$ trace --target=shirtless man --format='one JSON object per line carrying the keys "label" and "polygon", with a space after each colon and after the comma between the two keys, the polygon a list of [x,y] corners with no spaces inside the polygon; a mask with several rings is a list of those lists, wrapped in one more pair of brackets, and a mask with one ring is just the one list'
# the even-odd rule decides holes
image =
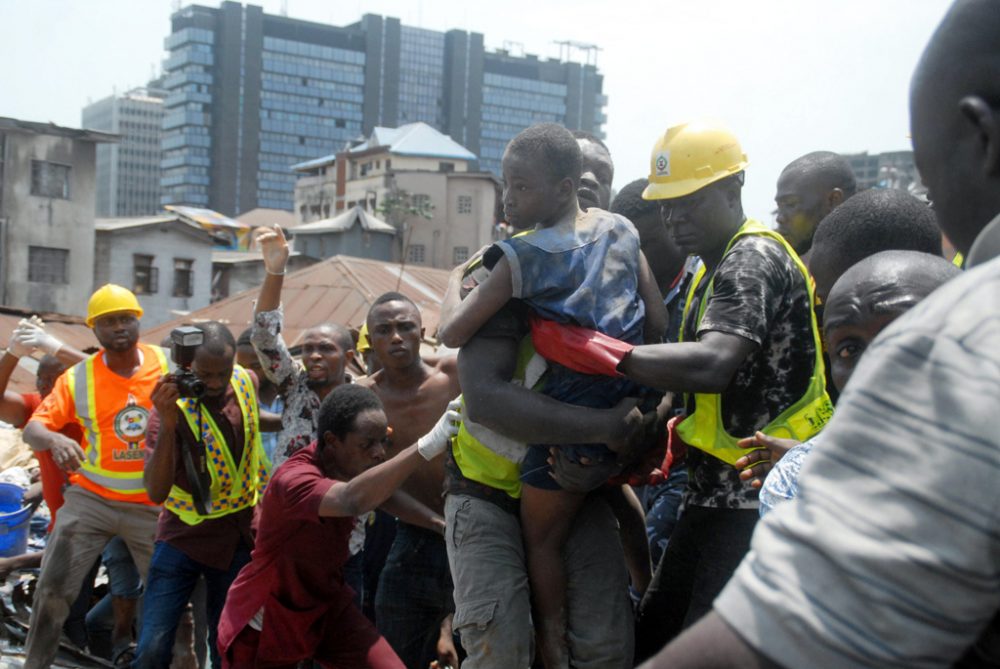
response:
{"label": "shirtless man", "polygon": [[[460,393],[456,357],[444,357],[430,364],[420,358],[419,347],[424,331],[419,310],[411,300],[400,293],[389,292],[374,301],[367,318],[367,326],[372,350],[383,368],[370,377],[358,382],[371,387],[382,402],[392,430],[387,456],[393,457],[434,425],[450,401]],[[453,610],[452,585],[442,527],[438,533],[401,521],[380,578],[375,601],[377,627],[408,667],[424,667],[440,657],[436,647],[439,637],[449,636],[451,614]],[[412,474],[402,489],[437,513],[443,514],[444,457],[439,457]]]}

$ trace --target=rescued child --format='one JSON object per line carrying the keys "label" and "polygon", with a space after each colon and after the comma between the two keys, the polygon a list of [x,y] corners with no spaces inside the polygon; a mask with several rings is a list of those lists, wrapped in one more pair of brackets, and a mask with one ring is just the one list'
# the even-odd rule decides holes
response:
{"label": "rescued child", "polygon": [[[502,159],[504,217],[518,229],[535,227],[532,232],[497,243],[484,254],[484,264],[493,271],[460,303],[446,296],[439,331],[440,341],[454,348],[464,344],[513,297],[522,300],[542,319],[589,329],[630,344],[661,341],[667,318],[657,286],[640,248],[638,233],[628,220],[595,207],[582,212],[576,199],[582,159],[578,143],[568,130],[555,124],[542,124],[526,129],[509,142]],[[531,445],[521,465],[522,493],[520,513],[541,653],[547,668],[566,667],[568,662],[565,638],[565,576],[561,553],[573,520],[587,492],[598,487],[619,470],[617,456],[604,445],[559,445],[559,452],[572,462],[588,461],[589,465],[558,472],[565,487],[556,482],[549,461],[551,445]],[[562,402],[597,408],[611,408],[626,396],[643,394],[643,390],[627,379],[580,373],[552,362],[542,393]]]}

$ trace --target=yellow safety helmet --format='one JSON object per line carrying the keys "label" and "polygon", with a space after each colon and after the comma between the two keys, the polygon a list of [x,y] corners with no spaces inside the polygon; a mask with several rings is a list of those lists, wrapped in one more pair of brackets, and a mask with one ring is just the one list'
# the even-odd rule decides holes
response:
{"label": "yellow safety helmet", "polygon": [[651,155],[649,183],[641,195],[646,200],[672,199],[686,196],[728,176],[734,175],[745,169],[748,163],[738,140],[732,132],[720,124],[706,121],[684,123],[670,128],[656,142]]}
{"label": "yellow safety helmet", "polygon": [[357,352],[362,354],[371,349],[368,333],[367,323],[364,323],[359,330],[356,348]]}
{"label": "yellow safety helmet", "polygon": [[137,317],[142,318],[143,310],[133,292],[121,286],[109,283],[103,286],[93,293],[89,300],[86,324],[92,328],[96,319],[106,314],[122,311],[130,311],[136,313]]}

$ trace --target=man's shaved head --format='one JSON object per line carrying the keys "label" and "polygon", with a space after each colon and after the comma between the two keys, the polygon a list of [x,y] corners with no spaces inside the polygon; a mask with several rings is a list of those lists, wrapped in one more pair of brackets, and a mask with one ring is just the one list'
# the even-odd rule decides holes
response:
{"label": "man's shaved head", "polygon": [[337,344],[342,350],[347,351],[354,349],[354,339],[349,329],[343,325],[331,323],[324,323],[307,329],[303,334],[303,336],[310,333],[322,334],[332,337]]}
{"label": "man's shaved head", "polygon": [[[849,268],[836,282],[830,292],[825,312],[825,326],[832,327],[838,325],[838,319],[870,315],[892,314],[897,316],[908,310],[950,279],[961,274],[961,270],[952,263],[939,256],[913,251],[885,251],[866,258]],[[841,303],[853,303],[855,308],[840,313]]]}
{"label": "man's shaved head", "polygon": [[798,158],[785,167],[778,179],[775,197],[777,208],[778,230],[799,254],[806,254],[811,248],[816,227],[825,216],[856,192],[856,181],[855,176],[847,160],[838,154],[827,151],[814,151]]}
{"label": "man's shaved head", "polygon": [[960,252],[967,253],[979,232],[1000,210],[1000,76],[1000,4],[994,0],[960,0],[953,5],[936,31],[922,57],[912,80],[910,100],[911,124],[915,160],[942,229]]}
{"label": "man's shaved head", "polygon": [[884,328],[952,278],[960,274],[961,270],[939,256],[911,251],[885,251],[865,258],[847,270],[832,287],[824,312],[824,333],[830,358],[829,375],[838,389],[843,389],[865,350]]}

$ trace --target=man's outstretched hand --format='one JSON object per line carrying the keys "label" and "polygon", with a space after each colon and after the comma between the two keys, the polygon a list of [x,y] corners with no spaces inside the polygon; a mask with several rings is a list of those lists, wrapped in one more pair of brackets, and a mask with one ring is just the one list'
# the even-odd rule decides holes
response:
{"label": "man's outstretched hand", "polygon": [[770,436],[759,431],[753,436],[739,440],[738,445],[743,448],[754,449],[736,461],[735,466],[740,472],[739,476],[741,480],[750,482],[752,488],[761,488],[768,473],[779,460],[792,448],[801,443],[795,440]]}

